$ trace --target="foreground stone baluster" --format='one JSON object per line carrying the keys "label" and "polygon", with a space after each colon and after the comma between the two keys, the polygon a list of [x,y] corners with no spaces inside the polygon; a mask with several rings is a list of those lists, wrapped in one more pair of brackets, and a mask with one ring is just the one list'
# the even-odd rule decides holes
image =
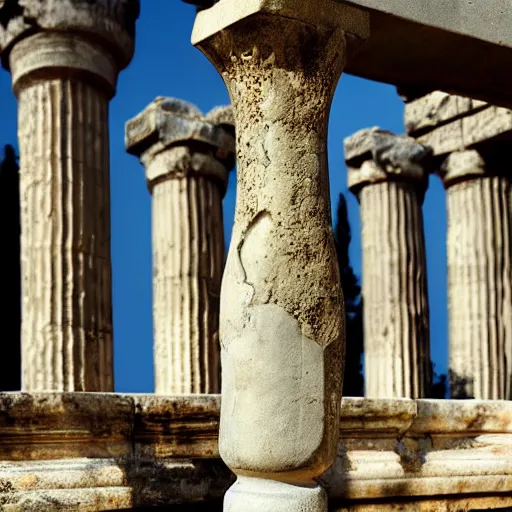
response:
{"label": "foreground stone baluster", "polygon": [[157,393],[173,394],[186,393],[218,393],[220,376],[218,331],[220,286],[224,259],[224,245],[222,199],[226,189],[228,174],[234,163],[234,122],[231,108],[217,108],[205,117],[194,105],[177,99],[158,98],[139,115],[126,124],[126,145],[129,152],[138,156],[145,167],[148,185],[152,195],[153,237],[154,343],[155,387]]}
{"label": "foreground stone baluster", "polygon": [[449,357],[451,396],[455,398],[499,399],[511,399],[512,359],[512,271],[511,226],[510,215],[512,210],[510,178],[503,176],[503,161],[508,161],[507,157],[496,165],[496,150],[489,159],[476,149],[452,153],[445,162],[441,172],[447,193],[448,232],[447,237],[448,281],[448,294],[450,318],[450,332]]}
{"label": "foreground stone baluster", "polygon": [[372,128],[360,131],[345,140],[345,156],[348,168],[348,186],[359,199],[362,226],[365,365],[366,396],[374,398],[395,398],[399,397],[420,398],[427,396],[431,382],[429,339],[429,315],[426,262],[422,206],[428,178],[422,165],[425,158],[430,156],[430,150],[409,138]]}
{"label": "foreground stone baluster", "polygon": [[295,1],[246,3],[233,0],[222,0],[213,7],[198,14],[192,40],[208,56],[226,81],[235,110],[237,133],[238,181],[235,223],[222,286],[220,329],[223,380],[220,434],[220,456],[239,477],[225,497],[225,511],[327,511],[326,494],[315,480],[333,463],[337,449],[342,378],[343,306],[331,226],[326,150],[327,123],[331,100],[345,60],[347,34],[367,34],[367,17],[353,9],[330,0],[310,2]]}
{"label": "foreground stone baluster", "polygon": [[0,48],[4,65],[11,71],[14,91],[19,105],[20,184],[22,233],[21,246],[22,270],[22,385],[24,390],[113,391],[113,379],[110,232],[110,210],[108,108],[109,100],[115,93],[118,72],[128,64],[133,54],[135,25],[139,7],[138,0],[94,1],[66,0],[27,0],[13,8],[13,2],[4,3],[0,9]]}

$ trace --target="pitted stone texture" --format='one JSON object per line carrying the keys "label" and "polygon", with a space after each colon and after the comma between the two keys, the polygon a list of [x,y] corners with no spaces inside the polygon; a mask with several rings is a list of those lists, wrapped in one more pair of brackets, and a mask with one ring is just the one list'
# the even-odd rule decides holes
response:
{"label": "pitted stone texture", "polygon": [[431,149],[416,142],[413,138],[395,135],[388,131],[381,130],[377,126],[369,129],[363,129],[344,140],[345,158],[349,169],[348,176],[348,187],[355,190],[370,183],[376,183],[393,179],[397,181],[414,181],[425,182],[427,178],[424,166],[426,161],[431,155]]}
{"label": "pitted stone texture", "polygon": [[[156,154],[173,145],[180,145],[185,146],[195,143],[200,143],[206,145],[209,152],[219,160],[232,167],[234,163],[233,157],[235,152],[233,123],[226,112],[222,113],[221,123],[217,123],[215,118],[208,118],[194,105],[179,99],[158,97],[142,112],[126,124],[125,144],[128,152],[141,157],[142,162],[146,167]],[[228,124],[228,131],[224,128]]]}
{"label": "pitted stone texture", "polygon": [[413,139],[372,128],[360,131],[345,140],[345,151],[348,169],[348,185],[359,199],[362,226],[364,321],[365,340],[366,396],[371,398],[420,397],[428,396],[431,383],[429,337],[429,311],[426,272],[426,261],[422,205],[428,175],[424,168],[425,162],[431,155],[431,150],[417,143]]}
{"label": "pitted stone texture", "polygon": [[422,132],[430,130],[460,117],[470,115],[488,106],[487,103],[469,98],[453,95],[440,91],[435,91],[406,104],[404,119],[407,133],[412,136]]}
{"label": "pitted stone texture", "polygon": [[116,58],[120,69],[128,65],[134,52],[135,25],[140,9],[139,0],[9,0],[0,3],[0,53],[9,52],[13,44],[20,39],[39,31],[59,31],[77,35],[89,39],[101,41]]}
{"label": "pitted stone texture", "polygon": [[[283,10],[268,9],[243,19],[216,33],[222,12],[231,20],[255,7],[257,12],[270,2],[220,2],[210,10],[199,12],[194,31],[197,44],[216,67],[228,87],[236,116],[238,167],[237,211],[221,294],[221,332],[223,391],[220,437],[220,452],[225,462],[236,472],[265,479],[293,481],[306,487],[334,461],[338,432],[338,412],[342,378],[343,307],[330,220],[326,144],[327,118],[333,94],[345,60],[345,31],[332,27],[346,15],[345,7],[334,2],[282,2]],[[323,11],[325,19],[329,9],[329,20],[316,24]],[[198,38],[206,29],[210,30],[211,38]],[[293,5],[288,19],[283,15]],[[311,23],[297,21],[308,18]]]}
{"label": "pitted stone texture", "polygon": [[451,391],[453,398],[512,399],[512,371],[510,367],[512,356],[512,251],[511,229],[512,193],[509,177],[497,176],[490,172],[482,155],[474,149],[451,154],[442,170],[447,190],[447,210],[448,224],[447,247],[448,269],[448,295],[450,322],[449,348]]}
{"label": "pitted stone texture", "polygon": [[138,155],[146,170],[146,176],[152,196],[153,238],[153,294],[155,384],[157,393],[214,393],[220,390],[220,370],[218,328],[220,284],[224,260],[224,245],[222,199],[227,186],[228,174],[235,162],[234,122],[228,106],[217,109],[208,117],[202,114],[196,106],[181,100],[159,97],[140,114],[126,124],[126,145],[129,152]]}

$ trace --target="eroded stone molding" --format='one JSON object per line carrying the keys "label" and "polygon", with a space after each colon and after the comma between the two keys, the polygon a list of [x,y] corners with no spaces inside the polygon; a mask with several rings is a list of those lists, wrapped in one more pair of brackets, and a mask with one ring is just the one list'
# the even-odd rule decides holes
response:
{"label": "eroded stone molding", "polygon": [[18,114],[20,157],[22,291],[22,385],[24,390],[113,391],[112,320],[111,287],[108,103],[115,92],[118,73],[129,63],[133,52],[135,23],[139,5],[137,0],[64,0],[6,0],[0,4],[0,51],[4,66],[10,70],[19,107]]}
{"label": "eroded stone molding", "polygon": [[327,511],[326,494],[315,481],[332,463],[336,453],[339,408],[342,382],[343,306],[331,226],[326,151],[327,120],[332,97],[344,65],[347,34],[361,36],[368,34],[367,17],[356,10],[329,0],[312,3],[295,1],[243,3],[234,0],[222,1],[197,15],[192,41],[208,56],[226,82],[235,112],[237,132],[238,182],[235,222],[222,286],[220,329],[223,378],[220,441],[221,457],[239,478],[225,496],[225,511]]}
{"label": "eroded stone molding", "polygon": [[512,192],[507,170],[504,163],[498,167],[475,149],[452,153],[443,164],[440,173],[446,187],[448,227],[447,240],[448,275],[448,294],[450,321],[449,357],[451,396],[456,398],[511,399],[512,359],[512,263],[511,230]]}
{"label": "eroded stone molding", "polygon": [[188,393],[219,393],[220,351],[218,336],[220,284],[224,262],[224,243],[222,201],[226,188],[229,171],[233,168],[235,159],[234,120],[231,107],[218,107],[205,116],[192,104],[172,98],[158,98],[142,112],[126,124],[126,145],[129,152],[138,156],[145,168],[149,188],[152,194],[153,238],[153,301],[155,388],[157,393],[173,394]]}
{"label": "eroded stone molding", "polygon": [[407,137],[397,136],[376,127],[359,131],[344,141],[348,173],[348,186],[359,199],[362,231],[363,269],[362,291],[364,299],[365,378],[366,396],[376,398],[394,398],[401,397],[420,398],[428,396],[431,380],[429,337],[429,313],[426,262],[422,204],[428,178],[424,168],[425,159],[430,156],[431,150]]}

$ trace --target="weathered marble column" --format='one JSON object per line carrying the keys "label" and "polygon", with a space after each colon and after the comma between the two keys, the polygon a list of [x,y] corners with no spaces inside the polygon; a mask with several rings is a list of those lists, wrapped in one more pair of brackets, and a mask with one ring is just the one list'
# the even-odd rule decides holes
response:
{"label": "weathered marble column", "polygon": [[156,392],[168,394],[191,393],[218,393],[220,372],[218,328],[220,287],[224,260],[224,245],[222,199],[226,190],[228,175],[235,162],[234,120],[231,107],[217,108],[205,116],[192,104],[173,98],[158,98],[126,125],[126,144],[128,152],[139,156],[145,168],[149,188],[152,194],[154,359]]}
{"label": "weathered marble column", "polygon": [[366,397],[375,398],[421,398],[427,396],[431,383],[431,372],[429,342],[429,315],[426,262],[422,204],[429,178],[422,164],[432,151],[409,138],[373,128],[360,131],[345,140],[345,156],[348,168],[348,184],[359,200],[362,226],[364,325]]}
{"label": "weathered marble column", "polygon": [[4,2],[0,8],[0,49],[4,66],[11,71],[14,91],[19,105],[20,186],[22,235],[21,244],[22,274],[22,388],[27,391],[55,390],[60,391],[113,391],[111,278],[108,104],[115,91],[118,72],[130,62],[134,48],[135,23],[139,9],[138,0],[93,1],[71,0],[27,0],[22,2]]}
{"label": "weathered marble column", "polygon": [[424,96],[405,95],[405,123],[408,133],[421,143],[432,147],[437,166],[447,192],[448,232],[447,236],[449,327],[450,390],[452,398],[511,399],[512,357],[512,340],[511,193],[509,166],[509,150],[512,139],[512,111],[472,99],[435,91]]}
{"label": "weathered marble column", "polygon": [[205,53],[220,72],[228,88],[235,111],[237,134],[237,199],[235,223],[221,290],[220,333],[223,378],[220,435],[220,455],[239,478],[225,496],[225,511],[327,511],[326,493],[315,481],[333,463],[337,450],[342,377],[343,307],[331,223],[326,148],[327,121],[332,97],[345,62],[347,36],[353,40],[368,33],[368,19],[362,12],[332,0],[320,0],[313,3],[296,0],[247,2],[221,0],[212,8],[198,12],[192,41]]}
{"label": "weathered marble column", "polygon": [[[512,190],[507,166],[495,161],[496,152],[488,159],[475,149],[452,153],[442,166],[441,173],[447,192],[448,233],[447,238],[448,278],[448,293],[450,320],[449,362],[451,394],[454,398],[511,399],[512,359],[512,245],[511,234]],[[508,153],[503,162],[508,162]]]}

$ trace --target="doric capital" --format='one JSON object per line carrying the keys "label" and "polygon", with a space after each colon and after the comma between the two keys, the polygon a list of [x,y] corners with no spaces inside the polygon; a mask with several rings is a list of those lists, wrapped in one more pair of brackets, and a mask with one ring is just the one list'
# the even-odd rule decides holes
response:
{"label": "doric capital", "polygon": [[418,143],[410,137],[395,135],[391,132],[382,130],[376,127],[359,131],[344,140],[345,158],[348,169],[348,187],[355,192],[366,185],[386,181],[414,181],[425,185],[428,175],[425,168],[425,162],[432,154],[431,149]]}
{"label": "doric capital", "polygon": [[[297,0],[220,0],[210,8],[198,12],[192,35],[192,43],[196,45],[234,24],[257,14],[264,15],[275,15],[285,18],[300,21],[315,26],[339,28],[350,34],[366,39],[369,35],[369,14],[363,10],[344,4],[340,4],[333,0],[317,0],[313,1]],[[284,34],[274,34],[278,37]]]}
{"label": "doric capital", "polygon": [[472,150],[458,151],[454,152],[449,155],[442,165],[439,173],[446,188],[457,183],[476,178],[480,178],[489,175],[486,163],[483,157],[477,150],[471,149]]}
{"label": "doric capital", "polygon": [[[224,174],[235,165],[235,146],[233,113],[230,107],[218,107],[205,116],[195,105],[178,99],[158,97],[136,117],[126,123],[125,144],[128,152],[139,157],[147,170],[152,160],[165,158],[166,166],[159,166],[161,173],[156,177],[148,171],[148,182],[162,177],[162,173],[185,172],[194,171],[213,174]],[[173,150],[172,161],[176,160],[174,165],[162,154],[169,149]]]}
{"label": "doric capital", "polygon": [[0,52],[5,67],[9,69],[9,61],[8,57],[13,46],[20,40],[40,32],[57,32],[81,36],[86,39],[96,42],[105,47],[115,60],[119,71],[127,66],[131,59],[134,51],[135,24],[139,14],[140,5],[138,0],[0,0]]}

